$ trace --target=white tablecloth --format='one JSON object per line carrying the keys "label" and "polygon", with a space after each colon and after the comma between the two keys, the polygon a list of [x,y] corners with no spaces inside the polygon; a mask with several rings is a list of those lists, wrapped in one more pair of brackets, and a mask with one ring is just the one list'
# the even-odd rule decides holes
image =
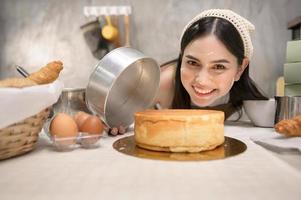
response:
{"label": "white tablecloth", "polygon": [[[225,129],[226,135],[241,140],[249,147],[244,153],[224,160],[187,162],[171,161],[162,161],[142,159],[121,154],[112,148],[112,143],[120,137],[111,137],[103,138],[101,147],[97,149],[79,149],[69,152],[57,152],[52,149],[48,140],[45,135],[41,135],[38,148],[29,154],[0,162],[0,200],[27,199],[33,200],[50,199],[78,200],[109,199],[128,199],[132,200],[165,199],[258,199],[301,199],[301,172],[276,156],[270,151],[252,142],[249,137],[264,134],[271,134],[272,129],[266,128],[258,128],[242,125],[227,125]],[[133,133],[126,133],[127,136]]]}

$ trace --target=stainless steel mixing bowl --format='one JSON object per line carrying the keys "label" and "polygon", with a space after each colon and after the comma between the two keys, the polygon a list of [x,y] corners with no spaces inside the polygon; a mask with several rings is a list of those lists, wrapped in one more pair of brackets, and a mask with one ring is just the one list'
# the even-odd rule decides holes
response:
{"label": "stainless steel mixing bowl", "polygon": [[60,112],[69,113],[67,114],[73,115],[79,111],[90,112],[87,107],[86,105],[85,98],[85,88],[64,88],[58,100],[53,106],[53,108],[54,114]]}
{"label": "stainless steel mixing bowl", "polygon": [[158,89],[160,80],[160,69],[155,60],[147,56],[135,49],[127,47],[121,47],[112,51],[103,57],[96,66],[94,71],[90,76],[88,85],[86,89],[86,102],[89,109],[94,113],[100,116],[109,127],[117,127],[122,126],[127,127],[133,123],[134,119],[134,113],[146,109],[152,103]]}

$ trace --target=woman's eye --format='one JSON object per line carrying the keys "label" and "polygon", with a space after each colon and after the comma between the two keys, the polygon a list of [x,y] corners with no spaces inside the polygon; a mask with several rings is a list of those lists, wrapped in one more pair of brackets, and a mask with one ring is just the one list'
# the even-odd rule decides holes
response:
{"label": "woman's eye", "polygon": [[223,70],[227,68],[223,65],[219,64],[216,65],[212,68],[219,70]]}
{"label": "woman's eye", "polygon": [[198,66],[200,65],[196,62],[191,60],[188,60],[187,63],[189,65],[194,66]]}

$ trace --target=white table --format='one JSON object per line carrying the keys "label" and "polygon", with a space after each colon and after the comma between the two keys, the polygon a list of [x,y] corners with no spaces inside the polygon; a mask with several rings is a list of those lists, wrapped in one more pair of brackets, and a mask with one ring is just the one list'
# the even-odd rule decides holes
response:
{"label": "white table", "polygon": [[[58,152],[54,151],[45,135],[41,134],[37,149],[30,153],[19,157],[0,162],[0,200],[26,199],[35,200],[52,199],[76,200],[111,199],[137,199],[142,200],[153,199],[157,200],[162,199],[270,199],[301,199],[301,155],[283,155],[274,153],[252,142],[249,137],[260,134],[271,134],[273,129],[253,127],[247,124],[239,124],[237,125],[227,125],[225,129],[226,135],[241,140],[249,147],[243,154],[222,160],[186,162],[172,161],[162,161],[142,159],[121,154],[112,148],[112,143],[122,136],[103,138],[101,147],[97,149],[79,149],[69,152]],[[133,133],[129,132],[127,136]]]}

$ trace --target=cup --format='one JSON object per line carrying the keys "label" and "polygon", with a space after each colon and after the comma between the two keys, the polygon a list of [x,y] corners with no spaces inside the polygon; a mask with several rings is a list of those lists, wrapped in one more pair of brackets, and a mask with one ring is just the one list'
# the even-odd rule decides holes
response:
{"label": "cup", "polygon": [[276,96],[275,98],[276,102],[276,106],[275,123],[285,119],[290,119],[296,116],[301,114],[301,96]]}

